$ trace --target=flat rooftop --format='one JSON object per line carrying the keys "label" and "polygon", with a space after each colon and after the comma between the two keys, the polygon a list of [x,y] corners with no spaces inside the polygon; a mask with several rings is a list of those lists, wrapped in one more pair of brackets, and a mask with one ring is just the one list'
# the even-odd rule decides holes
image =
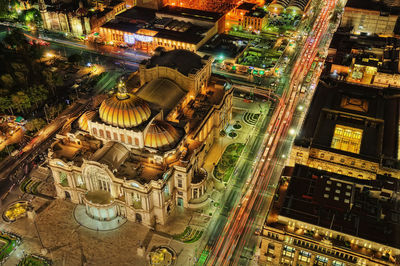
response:
{"label": "flat rooftop", "polygon": [[249,11],[257,7],[257,4],[254,3],[244,2],[237,7],[235,8],[239,10],[244,10]]}
{"label": "flat rooftop", "polygon": [[191,9],[182,7],[174,6],[167,5],[159,10],[156,14],[164,14],[193,19],[211,22],[216,22],[221,18],[225,15],[222,13]]}
{"label": "flat rooftop", "polygon": [[365,0],[348,0],[346,6],[347,7],[359,9],[369,10],[374,11],[379,11],[383,13],[388,13],[396,15],[400,14],[400,5],[395,3],[395,1],[394,0],[392,5],[389,5],[383,1]]}
{"label": "flat rooftop", "polygon": [[[398,109],[400,102],[398,98],[392,96],[396,94],[397,89],[389,88],[380,88],[369,86],[365,86],[340,82],[325,78],[325,82],[319,82],[302,128],[299,135],[295,138],[295,144],[298,146],[318,148],[358,158],[379,162],[382,157],[389,158],[396,160],[397,166],[398,128],[397,120],[399,115]],[[332,139],[337,125],[354,128],[362,131],[362,135],[359,154],[331,148]]]}
{"label": "flat rooftop", "polygon": [[225,58],[230,58],[234,59],[245,49],[247,44],[248,44],[248,40],[238,37],[230,35],[224,34],[217,34],[205,43],[199,50],[199,52],[207,54],[212,55],[216,58],[222,55]]}
{"label": "flat rooftop", "polygon": [[[271,213],[277,218],[267,220],[266,225],[282,229],[283,223],[279,217],[285,217],[350,235],[400,249],[400,238],[394,236],[400,233],[400,205],[399,199],[400,187],[399,180],[391,177],[378,175],[376,180],[362,180],[342,175],[335,174],[302,165],[296,165],[288,182],[278,189],[282,199],[274,203]],[[333,243],[338,239],[332,239]]]}

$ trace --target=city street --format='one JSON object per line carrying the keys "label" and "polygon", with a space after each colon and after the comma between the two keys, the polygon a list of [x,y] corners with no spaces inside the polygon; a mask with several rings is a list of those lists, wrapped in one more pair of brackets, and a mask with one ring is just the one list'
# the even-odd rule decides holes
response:
{"label": "city street", "polygon": [[[306,38],[305,44],[297,46],[298,50],[294,53],[295,58],[285,72],[289,74],[290,78],[281,80],[280,87],[284,88],[281,100],[277,105],[270,124],[264,132],[267,137],[261,146],[265,150],[259,160],[251,160],[257,164],[252,175],[241,177],[248,180],[241,198],[230,213],[225,219],[226,225],[222,231],[218,223],[214,223],[215,233],[223,231],[217,237],[214,233],[210,238],[200,258],[199,264],[216,265],[246,265],[252,260],[258,261],[254,255],[258,244],[255,234],[256,229],[261,229],[270,204],[273,197],[271,193],[278,182],[295,134],[300,126],[304,115],[301,111],[305,107],[307,109],[312,91],[309,87],[305,95],[300,93],[305,77],[313,62],[320,47],[320,41],[327,32],[329,24],[330,14],[338,2],[331,0],[319,7],[319,1],[312,2],[316,17],[308,21],[312,22],[311,30]],[[325,41],[322,45],[330,44]],[[337,27],[330,27],[331,31]],[[301,103],[303,108],[298,108]]]}

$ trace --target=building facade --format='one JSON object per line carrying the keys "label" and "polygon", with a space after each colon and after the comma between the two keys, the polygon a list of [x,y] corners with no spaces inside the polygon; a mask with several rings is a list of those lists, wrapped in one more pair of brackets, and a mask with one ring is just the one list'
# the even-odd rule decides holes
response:
{"label": "building facade", "polygon": [[176,50],[168,52],[159,48],[153,57],[140,65],[140,79],[142,86],[129,93],[122,82],[118,92],[103,102],[99,109],[86,112],[78,121],[80,129],[58,137],[49,152],[49,165],[54,178],[58,198],[68,199],[77,204],[85,204],[87,214],[95,219],[109,220],[119,216],[151,226],[166,223],[170,214],[177,208],[191,208],[197,205],[192,201],[207,200],[206,192],[210,190],[208,174],[202,167],[205,156],[220,132],[231,119],[233,91],[224,80],[211,75],[211,58],[206,57],[202,58],[195,54],[184,50]]}
{"label": "building facade", "polygon": [[400,258],[399,240],[394,236],[400,226],[399,221],[391,219],[396,212],[397,193],[399,192],[398,180],[387,176],[380,176],[375,180],[365,181],[296,164],[294,168],[287,168],[286,174],[277,188],[275,198],[262,231],[262,238],[260,246],[260,265],[331,265],[335,266],[354,265],[398,265]]}

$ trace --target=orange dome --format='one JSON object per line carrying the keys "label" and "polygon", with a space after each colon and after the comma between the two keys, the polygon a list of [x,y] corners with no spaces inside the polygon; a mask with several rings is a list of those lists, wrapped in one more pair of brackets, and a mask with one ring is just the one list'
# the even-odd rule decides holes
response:
{"label": "orange dome", "polygon": [[128,128],[135,127],[141,124],[149,119],[151,115],[151,111],[147,103],[138,97],[132,94],[128,93],[120,93],[120,92],[109,98],[103,101],[99,109],[99,115],[102,121],[108,124],[119,127],[124,128]]}
{"label": "orange dome", "polygon": [[88,128],[88,120],[92,119],[95,116],[96,112],[94,111],[88,111],[81,115],[81,116],[78,121],[78,122],[80,129],[84,130],[85,131],[89,131]]}
{"label": "orange dome", "polygon": [[172,149],[176,145],[180,138],[180,135],[176,128],[175,128],[167,122],[160,120],[154,120],[150,125],[145,136],[145,146],[161,150],[165,150]]}

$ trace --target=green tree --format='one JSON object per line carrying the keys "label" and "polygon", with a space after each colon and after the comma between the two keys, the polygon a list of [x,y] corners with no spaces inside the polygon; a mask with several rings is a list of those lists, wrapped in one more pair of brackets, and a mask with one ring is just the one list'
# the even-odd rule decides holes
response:
{"label": "green tree", "polygon": [[37,109],[39,106],[39,105],[48,99],[48,93],[49,93],[47,89],[45,89],[43,85],[35,85],[31,87],[29,87],[27,92],[31,101],[31,103],[35,105]]}
{"label": "green tree", "polygon": [[69,62],[75,64],[77,64],[82,61],[82,56],[78,54],[73,54],[69,56],[68,59]]}
{"label": "green tree", "polygon": [[28,95],[21,91],[20,91],[15,94],[11,95],[11,100],[12,102],[15,106],[18,112],[22,113],[27,111],[31,106],[31,102],[28,96]]}
{"label": "green tree", "polygon": [[10,98],[6,96],[0,96],[0,111],[3,113],[8,110],[12,112],[10,113],[13,113],[12,107],[12,103]]}
{"label": "green tree", "polygon": [[26,123],[25,127],[28,131],[33,132],[33,131],[36,132],[38,131],[46,125],[46,122],[41,118],[36,118],[31,120]]}

